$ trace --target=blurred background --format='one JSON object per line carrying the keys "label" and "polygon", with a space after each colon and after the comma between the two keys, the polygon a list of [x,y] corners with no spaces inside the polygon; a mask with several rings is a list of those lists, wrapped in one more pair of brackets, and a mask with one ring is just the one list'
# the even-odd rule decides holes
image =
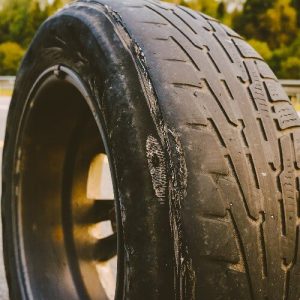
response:
{"label": "blurred background", "polygon": [[[232,28],[247,39],[250,44],[261,54],[279,78],[289,80],[283,82],[297,109],[300,110],[300,90],[299,83],[293,80],[300,79],[300,0],[168,0],[203,12],[218,19]],[[0,0],[0,76],[15,76],[19,63],[36,31],[42,22],[70,0]],[[10,95],[14,77],[6,78],[0,79],[0,96]]]}
{"label": "blurred background", "polygon": [[[296,78],[300,79],[300,0],[168,0],[179,4],[184,5],[203,12],[218,19],[232,28],[247,39],[250,44],[257,50],[271,66],[279,78],[286,79]],[[39,26],[44,20],[69,1],[67,0],[0,0],[0,75],[15,75],[19,62]]]}

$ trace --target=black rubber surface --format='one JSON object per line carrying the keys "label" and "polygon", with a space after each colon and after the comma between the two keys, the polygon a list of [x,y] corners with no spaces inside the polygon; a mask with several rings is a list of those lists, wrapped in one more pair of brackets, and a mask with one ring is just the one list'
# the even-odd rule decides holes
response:
{"label": "black rubber surface", "polygon": [[16,265],[12,250],[11,195],[12,178],[11,169],[16,127],[30,83],[47,65],[60,64],[69,66],[85,81],[98,108],[96,113],[103,121],[116,175],[122,219],[125,256],[124,285],[119,299],[300,299],[299,199],[300,141],[300,120],[274,74],[259,55],[235,32],[211,18],[185,8],[155,1],[102,1],[78,1],[61,11],[44,25],[35,39],[20,71],[9,117],[4,152],[3,187],[4,238],[7,269],[12,296],[19,297],[20,284],[13,275]]}

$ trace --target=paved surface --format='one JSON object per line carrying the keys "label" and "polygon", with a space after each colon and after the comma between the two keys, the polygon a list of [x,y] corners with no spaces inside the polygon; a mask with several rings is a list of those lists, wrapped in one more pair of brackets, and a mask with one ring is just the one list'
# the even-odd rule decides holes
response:
{"label": "paved surface", "polygon": [[[3,142],[5,130],[5,126],[7,113],[10,99],[9,97],[1,97],[0,95],[0,153],[0,164],[2,164],[2,156]],[[5,276],[3,260],[2,251],[2,230],[1,221],[0,223],[0,300],[8,300],[8,294],[6,280]],[[0,183],[1,181],[1,171],[0,173]],[[1,191],[1,183],[0,185],[0,193]]]}

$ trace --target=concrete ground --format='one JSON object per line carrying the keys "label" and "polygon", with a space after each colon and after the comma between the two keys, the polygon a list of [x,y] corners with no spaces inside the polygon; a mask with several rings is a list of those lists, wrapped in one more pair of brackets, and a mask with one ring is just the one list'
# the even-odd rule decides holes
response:
{"label": "concrete ground", "polygon": [[[0,95],[0,153],[1,151],[0,160],[0,164],[2,164],[2,156],[3,142],[5,130],[6,117],[7,115],[10,99],[9,97],[1,97]],[[5,275],[2,252],[2,225],[0,221],[0,300],[7,300],[9,299],[7,285]],[[0,173],[0,183],[1,181],[1,171]],[[1,191],[1,183],[0,185],[0,193]]]}

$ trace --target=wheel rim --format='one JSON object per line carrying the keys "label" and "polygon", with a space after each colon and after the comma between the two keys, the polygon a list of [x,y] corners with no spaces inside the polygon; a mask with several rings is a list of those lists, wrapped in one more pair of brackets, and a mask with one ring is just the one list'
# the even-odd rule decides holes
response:
{"label": "wheel rim", "polygon": [[16,226],[15,249],[24,297],[30,299],[114,299],[116,288],[121,280],[120,263],[121,242],[119,233],[118,206],[114,198],[106,143],[101,132],[101,125],[95,113],[96,109],[93,105],[79,78],[71,71],[63,67],[54,67],[43,73],[37,81],[29,97],[21,119],[17,143],[17,149],[15,157],[15,177],[16,203],[14,217]]}

